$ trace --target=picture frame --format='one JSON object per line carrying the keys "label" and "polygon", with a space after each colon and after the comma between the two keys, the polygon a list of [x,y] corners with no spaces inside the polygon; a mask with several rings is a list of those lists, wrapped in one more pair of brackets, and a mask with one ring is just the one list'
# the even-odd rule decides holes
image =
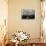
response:
{"label": "picture frame", "polygon": [[35,10],[31,9],[22,9],[21,14],[21,18],[24,19],[35,19]]}

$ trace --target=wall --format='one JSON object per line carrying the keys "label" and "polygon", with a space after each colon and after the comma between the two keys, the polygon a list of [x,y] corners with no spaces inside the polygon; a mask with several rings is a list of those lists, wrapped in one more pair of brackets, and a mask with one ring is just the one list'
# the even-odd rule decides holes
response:
{"label": "wall", "polygon": [[[31,38],[39,38],[40,36],[40,31],[41,29],[40,28],[41,16],[40,4],[40,0],[9,0],[9,10],[8,23],[9,21],[8,26],[8,28],[9,32],[8,30],[9,36],[13,34],[13,33],[17,33],[15,32],[19,30],[22,31],[26,31],[26,32],[31,34]],[[21,17],[21,9],[34,9],[35,11],[35,19],[29,20],[22,20]]]}

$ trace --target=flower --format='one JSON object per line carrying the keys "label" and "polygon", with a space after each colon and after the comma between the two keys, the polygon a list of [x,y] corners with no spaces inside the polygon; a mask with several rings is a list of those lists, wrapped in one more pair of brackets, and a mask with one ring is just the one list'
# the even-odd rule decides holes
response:
{"label": "flower", "polygon": [[19,40],[22,41],[26,39],[26,40],[30,38],[29,37],[27,33],[22,31],[17,34]]}
{"label": "flower", "polygon": [[14,38],[14,42],[16,40],[20,41],[24,41],[29,39],[30,38],[30,34],[26,34],[28,33],[22,31],[18,31],[16,35],[15,33],[13,36]]}

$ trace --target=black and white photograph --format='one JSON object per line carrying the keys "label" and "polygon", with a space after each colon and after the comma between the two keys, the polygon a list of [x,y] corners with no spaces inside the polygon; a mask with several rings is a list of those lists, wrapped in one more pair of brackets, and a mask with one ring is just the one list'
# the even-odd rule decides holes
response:
{"label": "black and white photograph", "polygon": [[22,19],[35,19],[35,10],[29,9],[22,9],[22,12],[21,13]]}

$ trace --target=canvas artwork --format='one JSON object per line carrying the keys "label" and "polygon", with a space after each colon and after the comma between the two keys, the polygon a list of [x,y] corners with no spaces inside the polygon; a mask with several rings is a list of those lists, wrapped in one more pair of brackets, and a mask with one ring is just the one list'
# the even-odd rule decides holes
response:
{"label": "canvas artwork", "polygon": [[24,19],[35,19],[35,10],[29,9],[22,9],[21,13],[22,11],[21,16],[22,14],[21,18]]}

